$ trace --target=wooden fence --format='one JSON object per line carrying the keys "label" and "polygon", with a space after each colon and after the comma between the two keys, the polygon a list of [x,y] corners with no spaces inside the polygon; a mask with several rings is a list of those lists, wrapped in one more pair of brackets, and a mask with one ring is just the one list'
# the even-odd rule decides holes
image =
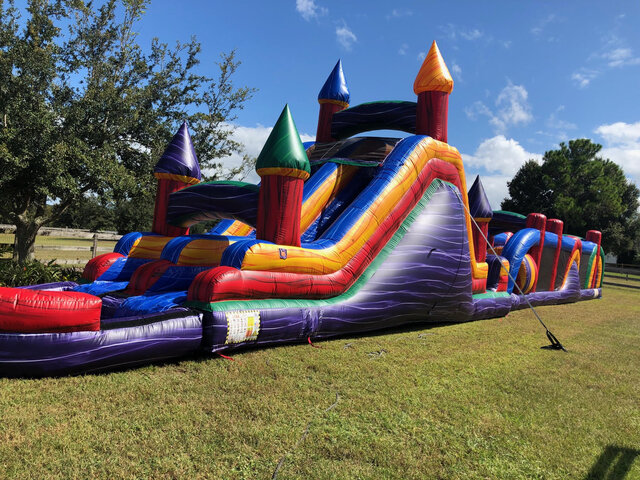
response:
{"label": "wooden fence", "polygon": [[619,264],[607,263],[605,266],[605,276],[613,277],[618,278],[623,278],[628,281],[635,281],[640,282],[640,265],[623,264]]}
{"label": "wooden fence", "polygon": [[[62,239],[92,240],[91,245],[82,246],[70,245],[57,245],[53,244],[43,245],[35,245],[34,249],[36,253],[45,251],[86,252],[92,258],[102,253],[112,252],[112,247],[99,247],[99,241],[118,241],[121,237],[117,232],[109,231],[104,231],[92,232],[88,230],[48,227],[42,227],[38,233],[39,237],[56,237]],[[57,259],[55,263],[63,265],[82,265],[86,263],[87,258],[80,259]],[[15,225],[0,224],[0,233],[11,234],[15,232]],[[0,248],[11,251],[13,248],[13,243],[0,243]],[[55,258],[55,255],[50,255],[51,258]]]}

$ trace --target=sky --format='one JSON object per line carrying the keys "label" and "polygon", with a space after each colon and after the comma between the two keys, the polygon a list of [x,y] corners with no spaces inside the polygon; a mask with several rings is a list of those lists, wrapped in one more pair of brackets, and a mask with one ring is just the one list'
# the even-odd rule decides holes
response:
{"label": "sky", "polygon": [[[242,63],[235,77],[235,84],[259,89],[238,115],[236,137],[251,155],[258,154],[284,105],[288,103],[303,141],[314,139],[318,113],[317,94],[338,59],[342,61],[353,105],[374,100],[417,100],[411,87],[430,44],[435,39],[455,82],[449,103],[448,141],[462,153],[469,183],[479,173],[494,210],[507,193],[506,183],[527,159],[540,160],[545,151],[558,147],[559,142],[585,137],[603,145],[602,155],[620,164],[630,179],[640,186],[640,2],[635,1],[451,1],[303,0],[193,0],[185,1],[153,0],[138,26],[140,44],[149,45],[153,36],[169,44],[195,37],[202,43],[202,72],[215,76],[218,54],[235,49]],[[238,162],[238,156],[226,160],[230,163]]]}

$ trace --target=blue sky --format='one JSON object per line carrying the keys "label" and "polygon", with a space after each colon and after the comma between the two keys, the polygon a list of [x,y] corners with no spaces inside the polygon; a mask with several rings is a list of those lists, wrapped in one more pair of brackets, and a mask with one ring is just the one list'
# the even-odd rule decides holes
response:
{"label": "blue sky", "polygon": [[434,38],[455,80],[449,108],[449,143],[461,150],[468,174],[480,173],[494,209],[506,193],[506,182],[529,157],[539,159],[545,151],[556,147],[560,141],[586,136],[604,145],[604,155],[621,164],[630,178],[640,184],[640,1],[517,1],[489,2],[467,1],[335,1],[331,0],[241,1],[196,0],[184,1],[154,0],[139,25],[141,45],[148,45],[154,35],[169,43],[195,36],[203,44],[202,70],[215,75],[214,63],[220,52],[236,49],[242,65],[235,79],[238,85],[252,86],[259,90],[239,115],[237,138],[245,143],[248,153],[257,154],[285,103],[289,104],[299,130],[305,140],[314,137],[318,112],[317,94],[338,58],[342,60],[351,95],[351,105],[374,100],[416,100],[411,87],[425,54]]}

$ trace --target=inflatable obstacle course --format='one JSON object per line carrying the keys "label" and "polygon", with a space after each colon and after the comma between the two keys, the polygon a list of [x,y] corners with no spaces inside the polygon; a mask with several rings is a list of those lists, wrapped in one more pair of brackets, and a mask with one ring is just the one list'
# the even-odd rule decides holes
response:
{"label": "inflatable obstacle course", "polygon": [[[262,180],[258,186],[240,182],[203,182],[186,123],[181,126],[154,169],[158,184],[152,231],[125,234],[112,252],[92,259],[84,270],[83,281],[0,289],[0,374],[13,376],[52,375],[94,371],[173,358],[199,351],[218,352],[244,347],[303,341],[377,330],[410,323],[461,322],[496,317],[527,306],[567,303],[600,297],[603,266],[600,231],[589,231],[584,239],[563,233],[563,222],[534,212],[528,216],[492,210],[479,177],[468,191],[463,161],[457,149],[447,144],[448,99],[454,82],[434,41],[413,85],[417,102],[371,102],[352,106],[341,62],[337,63],[318,95],[320,108],[316,141],[302,145],[288,105],[283,109],[255,165]],[[382,128],[410,133],[406,138],[385,138],[355,135]],[[189,235],[189,226],[213,218],[221,221],[207,234]]]}

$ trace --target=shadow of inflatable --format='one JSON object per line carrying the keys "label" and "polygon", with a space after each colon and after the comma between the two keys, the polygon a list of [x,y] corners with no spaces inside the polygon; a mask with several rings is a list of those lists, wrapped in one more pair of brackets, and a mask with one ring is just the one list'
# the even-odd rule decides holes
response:
{"label": "shadow of inflatable", "polygon": [[622,480],[626,478],[636,458],[640,456],[640,450],[622,447],[614,445],[608,445],[586,475],[585,480]]}

